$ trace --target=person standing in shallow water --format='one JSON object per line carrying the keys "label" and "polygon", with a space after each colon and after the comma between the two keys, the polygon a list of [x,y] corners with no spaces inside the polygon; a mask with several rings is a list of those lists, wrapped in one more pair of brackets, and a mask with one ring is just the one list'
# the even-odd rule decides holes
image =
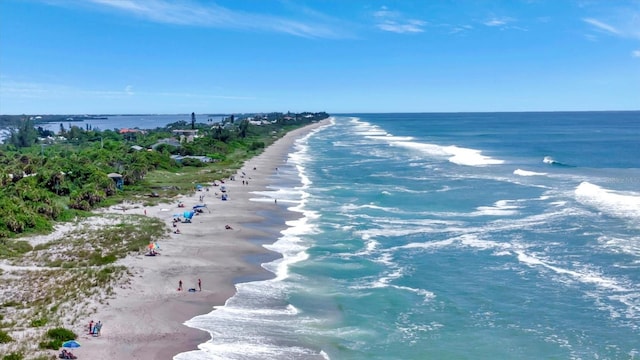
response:
{"label": "person standing in shallow water", "polygon": [[182,289],[182,280],[179,280],[178,292],[179,291],[183,290]]}
{"label": "person standing in shallow water", "polygon": [[202,291],[201,283],[201,279],[198,279],[198,285],[199,291]]}

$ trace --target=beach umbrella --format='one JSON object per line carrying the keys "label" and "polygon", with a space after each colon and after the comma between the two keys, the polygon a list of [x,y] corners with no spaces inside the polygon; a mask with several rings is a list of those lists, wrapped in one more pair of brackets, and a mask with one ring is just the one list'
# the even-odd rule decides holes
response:
{"label": "beach umbrella", "polygon": [[79,348],[81,345],[75,340],[71,340],[64,342],[62,345],[62,347],[67,348]]}

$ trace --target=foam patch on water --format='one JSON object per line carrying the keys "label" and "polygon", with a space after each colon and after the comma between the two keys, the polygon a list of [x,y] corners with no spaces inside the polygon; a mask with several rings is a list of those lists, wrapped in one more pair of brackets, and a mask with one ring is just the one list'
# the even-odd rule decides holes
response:
{"label": "foam patch on water", "polygon": [[499,200],[494,203],[494,206],[482,206],[477,208],[475,212],[471,214],[474,216],[510,216],[518,214],[517,210],[520,206],[514,205],[514,201],[508,200]]}
{"label": "foam patch on water", "polygon": [[639,222],[635,223],[640,226],[640,193],[634,192],[624,192],[611,190],[586,182],[582,182],[575,190],[576,199],[583,204],[591,206],[603,212],[612,216],[636,220]]}
{"label": "foam patch on water", "polygon": [[544,176],[548,174],[546,173],[545,173],[530,171],[520,169],[516,169],[513,173],[516,175],[523,176]]}
{"label": "foam patch on water", "polygon": [[607,277],[597,271],[587,269],[575,270],[566,269],[551,264],[543,260],[532,255],[527,254],[522,251],[516,250],[515,252],[519,261],[524,264],[531,266],[540,266],[559,274],[568,276],[582,283],[594,285],[601,288],[619,292],[627,292],[629,289],[620,284],[617,280]]}

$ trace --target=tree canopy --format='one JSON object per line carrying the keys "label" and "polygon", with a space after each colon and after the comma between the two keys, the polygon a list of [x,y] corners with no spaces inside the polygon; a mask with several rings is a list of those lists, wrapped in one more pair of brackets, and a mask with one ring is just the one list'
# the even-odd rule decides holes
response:
{"label": "tree canopy", "polygon": [[[145,187],[145,177],[155,171],[176,171],[185,166],[211,166],[192,159],[180,162],[173,159],[172,155],[190,155],[205,156],[223,163],[231,157],[235,159],[245,159],[260,151],[289,130],[328,117],[327,113],[305,113],[292,115],[279,113],[273,113],[266,115],[238,115],[239,122],[210,125],[196,124],[183,121],[152,130],[121,134],[112,130],[101,131],[73,126],[67,129],[62,129],[55,135],[36,128],[30,118],[24,118],[13,125],[8,141],[0,146],[0,240],[25,232],[50,230],[53,222],[72,218],[82,212],[105,204],[108,199],[122,193],[143,193],[149,189]],[[193,128],[199,132],[191,139],[183,139],[179,146],[158,143],[161,139],[180,138],[173,131]],[[115,181],[108,177],[109,173],[121,173],[125,187],[123,191],[117,190]],[[261,118],[261,123],[252,122],[248,119]]]}

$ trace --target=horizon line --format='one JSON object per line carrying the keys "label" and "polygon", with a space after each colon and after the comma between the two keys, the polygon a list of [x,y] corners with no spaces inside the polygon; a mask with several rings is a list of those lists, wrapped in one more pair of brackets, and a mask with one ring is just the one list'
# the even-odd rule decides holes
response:
{"label": "horizon line", "polygon": [[[609,109],[607,110],[494,110],[466,111],[393,111],[371,112],[352,111],[346,112],[310,111],[292,112],[293,113],[302,113],[307,112],[312,113],[321,112],[325,112],[330,115],[367,114],[450,114],[473,113],[547,113],[570,112],[640,112],[640,109]],[[157,116],[180,115],[191,115],[191,113],[23,113],[21,114],[0,114],[0,116],[39,116],[43,115],[52,116],[144,116]],[[222,116],[236,114],[258,114],[281,113],[287,113],[282,111],[252,111],[250,112],[209,113],[203,112],[195,112],[196,115]]]}

